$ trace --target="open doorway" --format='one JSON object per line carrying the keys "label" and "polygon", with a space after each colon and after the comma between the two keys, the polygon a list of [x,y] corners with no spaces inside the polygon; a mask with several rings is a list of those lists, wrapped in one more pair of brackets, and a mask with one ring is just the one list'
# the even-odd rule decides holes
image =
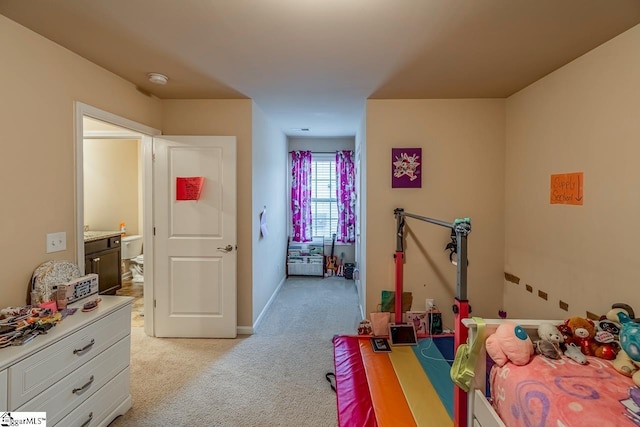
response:
{"label": "open doorway", "polygon": [[[84,104],[76,103],[76,150],[77,243],[78,264],[82,272],[92,272],[99,268],[106,284],[100,290],[106,294],[126,295],[135,297],[132,311],[132,326],[143,326],[146,334],[154,336],[153,311],[144,307],[153,307],[153,262],[151,197],[144,188],[151,188],[152,136],[161,133],[156,130]],[[103,240],[107,246],[101,247]]]}
{"label": "open doorway", "polygon": [[132,312],[132,326],[137,327],[144,326],[144,262],[143,231],[144,227],[142,139],[139,135],[128,130],[90,117],[84,116],[83,121],[83,153],[84,211],[85,273],[99,273],[101,293],[134,297]]}

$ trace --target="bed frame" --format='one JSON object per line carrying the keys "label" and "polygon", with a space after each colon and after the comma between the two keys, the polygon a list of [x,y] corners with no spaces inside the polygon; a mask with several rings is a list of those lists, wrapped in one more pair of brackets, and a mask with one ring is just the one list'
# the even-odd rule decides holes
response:
{"label": "bed frame", "polygon": [[[475,375],[467,395],[467,412],[468,416],[467,421],[467,426],[480,427],[506,427],[485,396],[486,394],[486,351],[484,345],[477,359],[475,369]],[[533,340],[537,339],[537,329],[540,324],[545,323],[562,324],[563,320],[511,319],[484,319],[486,324],[485,328],[486,336],[492,334],[500,324],[507,322],[512,322],[522,326]],[[468,330],[469,342],[470,346],[475,340],[477,336],[477,326],[475,321],[471,318],[462,319],[462,323]]]}

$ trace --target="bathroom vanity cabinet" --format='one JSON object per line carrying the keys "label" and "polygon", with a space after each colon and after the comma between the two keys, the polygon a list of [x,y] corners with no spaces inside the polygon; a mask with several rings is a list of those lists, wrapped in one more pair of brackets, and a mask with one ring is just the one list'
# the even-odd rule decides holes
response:
{"label": "bathroom vanity cabinet", "polygon": [[96,233],[94,236],[86,237],[84,245],[85,251],[85,274],[93,273],[98,274],[99,290],[99,294],[115,294],[116,291],[121,288],[122,277],[121,266],[121,234],[104,236]]}

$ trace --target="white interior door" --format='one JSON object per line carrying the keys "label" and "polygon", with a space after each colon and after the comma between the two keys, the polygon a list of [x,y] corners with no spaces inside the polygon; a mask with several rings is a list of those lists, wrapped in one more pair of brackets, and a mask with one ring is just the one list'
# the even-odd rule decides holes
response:
{"label": "white interior door", "polygon": [[[236,137],[223,136],[163,136],[154,138],[154,240],[155,336],[163,337],[235,338],[237,334],[236,245]],[[179,178],[204,177],[203,185],[199,200],[177,200],[177,182]]]}

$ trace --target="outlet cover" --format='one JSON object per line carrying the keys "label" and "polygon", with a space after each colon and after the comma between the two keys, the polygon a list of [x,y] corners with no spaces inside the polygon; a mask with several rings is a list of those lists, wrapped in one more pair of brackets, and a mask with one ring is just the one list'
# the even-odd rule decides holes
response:
{"label": "outlet cover", "polygon": [[62,251],[66,250],[66,232],[58,232],[56,233],[48,233],[46,240],[46,253],[50,253],[55,252]]}

